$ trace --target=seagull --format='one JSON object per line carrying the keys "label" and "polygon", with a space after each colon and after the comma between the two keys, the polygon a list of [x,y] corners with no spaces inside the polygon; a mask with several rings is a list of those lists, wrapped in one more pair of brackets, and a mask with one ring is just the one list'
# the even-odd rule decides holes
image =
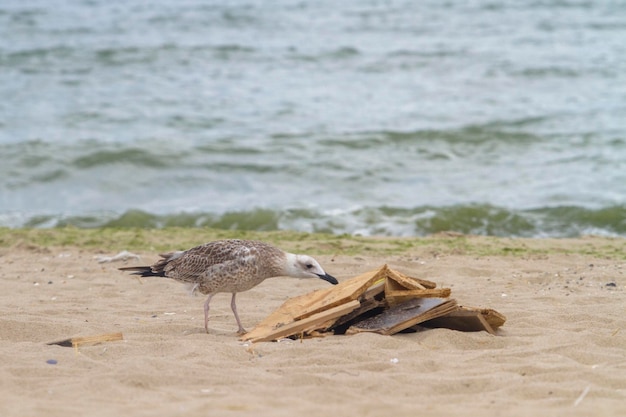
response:
{"label": "seagull", "polygon": [[236,303],[236,294],[253,288],[268,278],[283,276],[299,278],[319,278],[334,285],[338,284],[337,279],[326,273],[315,259],[307,255],[289,253],[269,244],[260,241],[229,239],[210,242],[184,251],[177,251],[160,254],[161,259],[150,266],[131,266],[118,269],[125,271],[136,271],[132,274],[144,277],[156,276],[170,278],[190,285],[192,292],[198,291],[209,296],[204,303],[205,330],[208,334],[209,303],[216,293],[232,292],[231,307],[238,325],[238,334],[246,334],[237,312]]}

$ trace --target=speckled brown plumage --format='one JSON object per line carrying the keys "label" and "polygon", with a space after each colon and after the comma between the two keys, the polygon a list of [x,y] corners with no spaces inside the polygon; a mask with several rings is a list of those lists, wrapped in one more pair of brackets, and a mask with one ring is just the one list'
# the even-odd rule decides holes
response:
{"label": "speckled brown plumage", "polygon": [[314,259],[306,255],[290,254],[264,242],[243,240],[221,240],[204,244],[185,251],[173,252],[160,255],[161,259],[151,266],[124,267],[120,270],[133,271],[136,275],[165,277],[193,285],[193,289],[208,295],[205,305],[205,329],[208,333],[208,314],[210,301],[214,294],[222,292],[232,292],[231,306],[239,327],[239,333],[245,333],[237,312],[235,300],[236,293],[249,290],[268,278],[280,276],[289,276],[303,278],[321,278],[333,284],[337,283],[336,279],[326,273]]}

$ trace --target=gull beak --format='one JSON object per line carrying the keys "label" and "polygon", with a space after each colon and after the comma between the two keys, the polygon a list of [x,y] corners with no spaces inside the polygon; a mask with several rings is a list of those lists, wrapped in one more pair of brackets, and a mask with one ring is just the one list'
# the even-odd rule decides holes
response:
{"label": "gull beak", "polygon": [[319,278],[328,282],[334,285],[337,285],[338,283],[337,279],[332,276],[328,274],[323,274],[325,275],[320,274],[316,274]]}

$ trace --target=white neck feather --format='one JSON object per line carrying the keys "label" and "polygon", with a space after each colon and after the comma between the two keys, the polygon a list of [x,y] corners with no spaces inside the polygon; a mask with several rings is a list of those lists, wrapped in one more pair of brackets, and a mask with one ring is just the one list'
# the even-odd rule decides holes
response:
{"label": "white neck feather", "polygon": [[290,253],[286,253],[284,269],[285,276],[296,277],[301,277],[302,275],[300,270],[297,266],[297,255]]}

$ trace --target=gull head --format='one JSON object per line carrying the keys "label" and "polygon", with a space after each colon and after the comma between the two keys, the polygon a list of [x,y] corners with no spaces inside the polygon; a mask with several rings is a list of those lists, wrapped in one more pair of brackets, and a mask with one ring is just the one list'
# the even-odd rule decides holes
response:
{"label": "gull head", "polygon": [[334,285],[338,284],[337,279],[326,273],[317,261],[313,258],[307,255],[301,255],[287,254],[287,259],[288,263],[287,268],[288,276],[299,278],[319,278],[328,282]]}

